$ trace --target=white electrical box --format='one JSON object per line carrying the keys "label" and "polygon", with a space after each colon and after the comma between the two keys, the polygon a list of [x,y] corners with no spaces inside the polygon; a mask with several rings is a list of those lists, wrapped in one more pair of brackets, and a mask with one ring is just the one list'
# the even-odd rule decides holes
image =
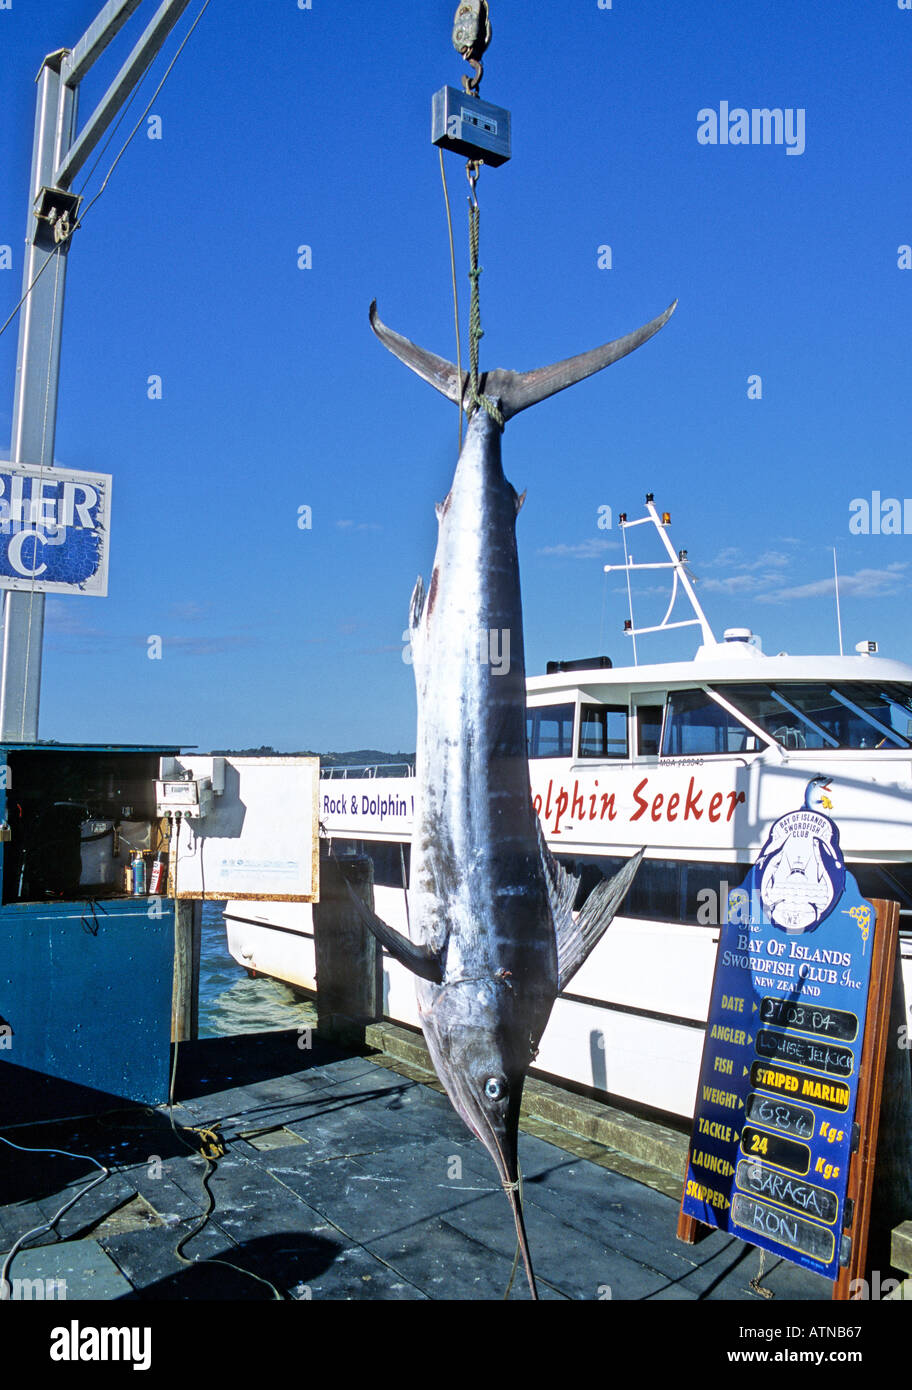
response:
{"label": "white electrical box", "polygon": [[170,863],[171,890],[181,899],[317,902],[319,887],[319,849],[318,816],[319,759],[302,757],[222,757],[183,755],[179,758],[163,759],[156,791],[159,815],[179,816],[172,831]]}
{"label": "white electrical box", "polygon": [[173,816],[179,813],[190,818],[204,818],[213,806],[213,792],[211,779],[207,777],[202,779],[172,780],[156,781],[156,810],[158,816]]}

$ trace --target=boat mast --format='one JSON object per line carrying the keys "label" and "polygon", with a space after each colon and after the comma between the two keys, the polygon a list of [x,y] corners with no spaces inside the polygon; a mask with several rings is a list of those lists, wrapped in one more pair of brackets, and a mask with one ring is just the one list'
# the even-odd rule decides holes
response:
{"label": "boat mast", "polygon": [[[660,516],[654,505],[654,497],[651,493],[646,496],[647,516],[630,522],[624,512],[618,516],[624,539],[625,565],[604,565],[604,573],[621,570],[626,571],[630,617],[625,623],[625,631],[632,639],[634,647],[634,664],[636,665],[636,636],[651,633],[689,626],[700,626],[704,645],[710,647],[718,645],[717,640],[696,596],[691,578],[687,570],[687,550],[675,551],[668,536],[666,528],[670,523],[670,514],[665,512]],[[670,603],[660,624],[638,628],[634,625],[630,579],[631,572],[642,570],[668,570],[673,571],[673,582]],[[644,524],[653,525],[669,557],[669,561],[636,563],[632,554],[627,554],[626,529]],[[679,583],[685,591],[695,617],[671,622],[670,618],[676,601]]]}

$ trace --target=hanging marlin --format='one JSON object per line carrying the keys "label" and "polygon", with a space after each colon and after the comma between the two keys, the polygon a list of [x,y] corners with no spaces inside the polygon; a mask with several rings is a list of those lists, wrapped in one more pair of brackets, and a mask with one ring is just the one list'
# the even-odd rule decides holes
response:
{"label": "hanging marlin", "polygon": [[[416,975],[420,1022],[437,1073],[459,1115],[489,1150],[510,1200],[532,1297],[537,1295],[518,1193],[517,1142],[522,1088],[556,998],[588,956],[614,917],[640,863],[642,850],[611,880],[597,885],[574,918],[578,881],[558,865],[546,846],[531,797],[526,742],[526,696],[521,605],[515,521],[523,500],[505,478],[501,463],[501,428],[490,411],[505,420],[632,352],[662,328],[676,305],[632,334],[563,362],[529,373],[489,372],[479,380],[488,404],[472,413],[451,490],[438,509],[439,537],[429,586],[419,578],[410,603],[410,633],[418,711],[408,939],[363,908],[368,924],[391,954]],[[455,403],[468,394],[468,375],[384,326],[371,305],[371,325],[384,346]]]}

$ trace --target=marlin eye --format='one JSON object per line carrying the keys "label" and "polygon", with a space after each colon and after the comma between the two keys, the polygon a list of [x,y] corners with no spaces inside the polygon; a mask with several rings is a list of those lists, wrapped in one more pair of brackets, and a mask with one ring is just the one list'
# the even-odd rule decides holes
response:
{"label": "marlin eye", "polygon": [[490,1077],[485,1081],[484,1090],[485,1095],[489,1100],[496,1101],[502,1100],[507,1095],[507,1087],[505,1082],[500,1078],[494,1077]]}

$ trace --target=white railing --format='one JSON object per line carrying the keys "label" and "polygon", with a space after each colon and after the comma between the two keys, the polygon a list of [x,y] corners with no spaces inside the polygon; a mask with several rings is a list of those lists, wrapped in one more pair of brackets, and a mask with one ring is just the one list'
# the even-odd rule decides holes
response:
{"label": "white railing", "polygon": [[363,778],[388,777],[414,777],[415,773],[414,764],[406,762],[396,762],[359,765],[345,765],[321,766],[320,773],[321,780],[354,777]]}

